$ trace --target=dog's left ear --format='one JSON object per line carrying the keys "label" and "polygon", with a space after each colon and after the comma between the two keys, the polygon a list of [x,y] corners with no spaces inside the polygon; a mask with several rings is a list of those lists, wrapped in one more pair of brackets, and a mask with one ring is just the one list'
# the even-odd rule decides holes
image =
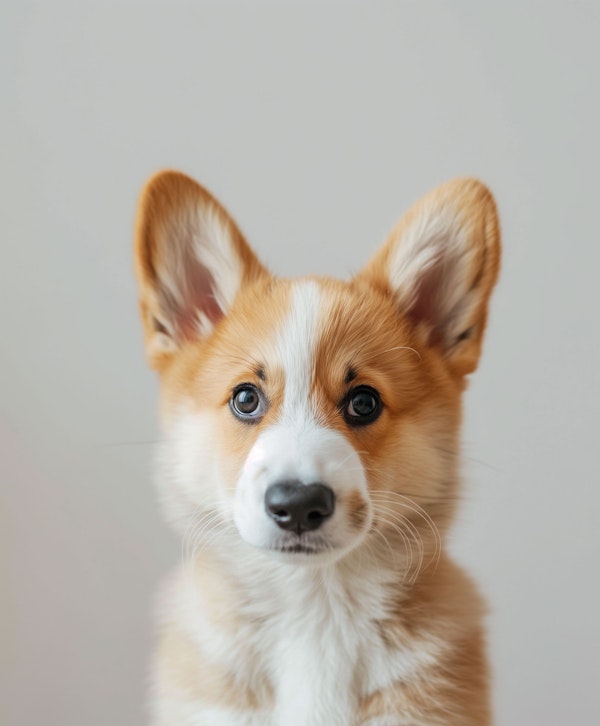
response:
{"label": "dog's left ear", "polygon": [[358,277],[369,282],[394,297],[401,311],[415,324],[430,345],[439,347],[453,372],[460,376],[470,373],[477,367],[487,315],[488,300],[498,274],[500,255],[500,234],[495,202],[489,190],[477,180],[466,178],[452,181],[436,189],[421,200],[400,220],[383,246]]}

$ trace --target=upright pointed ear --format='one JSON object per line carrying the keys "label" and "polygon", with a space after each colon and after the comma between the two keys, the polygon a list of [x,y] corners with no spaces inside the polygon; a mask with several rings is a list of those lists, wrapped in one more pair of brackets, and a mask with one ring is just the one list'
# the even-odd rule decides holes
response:
{"label": "upright pointed ear", "polygon": [[209,334],[231,306],[240,288],[245,284],[267,273],[252,252],[232,218],[211,194],[189,177],[175,171],[164,171],[151,178],[143,190],[138,207],[135,237],[135,267],[140,290],[140,305],[148,357],[152,367],[159,368],[184,341],[201,338]]}
{"label": "upright pointed ear", "polygon": [[466,178],[452,181],[436,189],[421,200],[400,220],[383,246],[358,277],[366,280],[394,297],[401,312],[410,318],[430,345],[440,347],[452,371],[461,376],[470,373],[477,367],[487,315],[488,300],[498,275],[500,255],[500,233],[495,202],[489,190],[477,180]]}

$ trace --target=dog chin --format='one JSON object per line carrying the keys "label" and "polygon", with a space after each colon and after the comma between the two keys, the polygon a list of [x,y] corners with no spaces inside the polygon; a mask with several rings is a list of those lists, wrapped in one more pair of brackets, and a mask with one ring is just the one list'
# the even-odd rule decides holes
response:
{"label": "dog chin", "polygon": [[331,564],[337,561],[361,544],[368,531],[368,526],[361,532],[325,531],[321,529],[311,532],[304,532],[300,535],[292,532],[273,531],[274,527],[261,527],[251,517],[245,516],[247,512],[238,510],[233,517],[233,523],[240,539],[258,553],[262,553],[267,559],[299,565]]}

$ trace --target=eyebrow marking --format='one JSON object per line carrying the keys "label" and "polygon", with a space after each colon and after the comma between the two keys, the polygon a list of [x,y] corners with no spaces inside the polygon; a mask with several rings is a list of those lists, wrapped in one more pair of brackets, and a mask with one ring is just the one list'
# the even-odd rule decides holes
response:
{"label": "eyebrow marking", "polygon": [[254,369],[255,376],[256,375],[262,382],[266,381],[266,376],[264,368],[261,364]]}
{"label": "eyebrow marking", "polygon": [[357,376],[357,373],[355,369],[351,366],[349,366],[347,372],[344,382],[346,385],[351,383]]}

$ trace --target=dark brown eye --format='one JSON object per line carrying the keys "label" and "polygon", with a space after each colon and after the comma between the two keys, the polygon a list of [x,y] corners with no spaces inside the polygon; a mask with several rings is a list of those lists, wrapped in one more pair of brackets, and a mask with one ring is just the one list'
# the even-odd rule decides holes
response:
{"label": "dark brown eye", "polygon": [[345,399],[344,410],[344,416],[347,422],[351,425],[364,425],[369,424],[376,420],[381,413],[382,407],[382,403],[379,395],[377,391],[367,386],[362,386],[352,390]]}
{"label": "dark brown eye", "polygon": [[250,384],[243,384],[234,388],[230,402],[230,406],[232,411],[239,419],[249,423],[254,423],[264,415],[265,411],[265,405],[263,396],[257,388]]}

